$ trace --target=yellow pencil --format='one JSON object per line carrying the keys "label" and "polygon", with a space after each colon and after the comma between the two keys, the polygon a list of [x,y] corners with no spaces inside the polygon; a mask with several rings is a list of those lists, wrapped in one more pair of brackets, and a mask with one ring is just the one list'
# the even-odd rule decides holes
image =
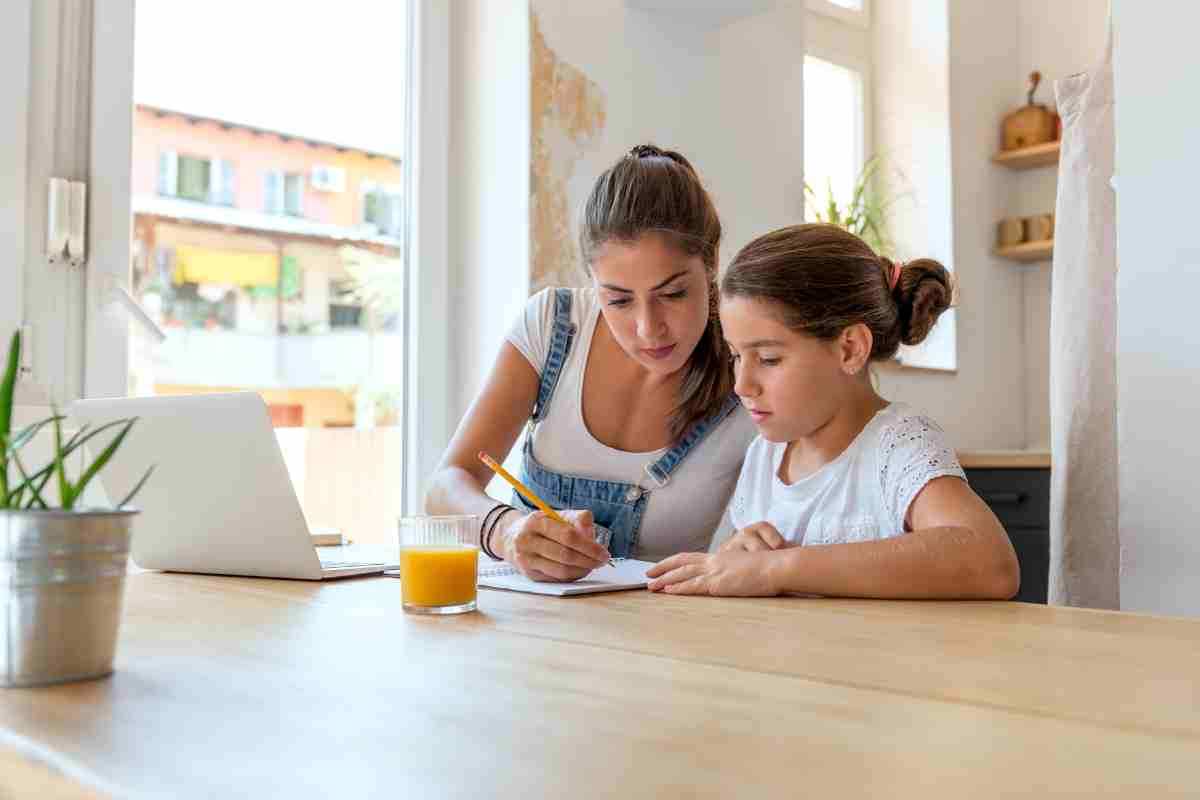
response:
{"label": "yellow pencil", "polygon": [[[551,508],[539,497],[485,452],[480,450],[478,456],[481,461],[507,482],[518,492],[548,516],[552,519],[565,525],[571,524]],[[613,565],[614,562],[610,560],[608,564]]]}

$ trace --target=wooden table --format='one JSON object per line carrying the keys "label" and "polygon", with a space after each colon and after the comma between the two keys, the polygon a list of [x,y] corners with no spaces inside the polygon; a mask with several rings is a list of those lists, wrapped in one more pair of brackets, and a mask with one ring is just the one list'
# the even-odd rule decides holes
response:
{"label": "wooden table", "polygon": [[[1050,794],[1196,797],[1200,792],[1200,621],[1005,603],[680,598],[633,592],[563,599],[481,590],[482,612],[449,619],[402,615],[399,582],[385,578],[354,579],[330,584],[144,573],[130,576],[116,674],[105,680],[45,689],[0,691],[0,763],[26,763],[27,770],[0,769],[0,798],[39,796],[36,770],[72,768],[74,796],[249,797],[557,798],[700,797],[1038,797]],[[31,742],[63,759],[58,766],[23,761],[11,741]]]}

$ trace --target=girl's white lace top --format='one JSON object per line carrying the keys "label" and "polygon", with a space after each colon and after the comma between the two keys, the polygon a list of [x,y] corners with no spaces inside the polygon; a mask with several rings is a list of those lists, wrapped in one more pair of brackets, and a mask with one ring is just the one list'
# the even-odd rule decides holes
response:
{"label": "girl's white lace top", "polygon": [[844,452],[815,472],[789,485],[779,480],[778,471],[787,443],[771,443],[758,436],[749,447],[730,508],[731,521],[736,529],[760,521],[770,522],[787,540],[808,545],[850,542],[888,538],[904,533],[908,508],[925,485],[938,477],[949,476],[965,480],[964,473],[941,427],[905,404],[893,403],[876,414]]}

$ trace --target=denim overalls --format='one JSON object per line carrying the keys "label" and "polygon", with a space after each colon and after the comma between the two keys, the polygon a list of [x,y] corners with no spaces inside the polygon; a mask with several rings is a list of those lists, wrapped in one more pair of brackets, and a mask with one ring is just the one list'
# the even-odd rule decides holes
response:
{"label": "denim overalls", "polygon": [[[614,557],[630,557],[636,552],[642,518],[653,489],[666,487],[672,473],[692,450],[738,406],[737,398],[731,395],[719,411],[711,417],[694,424],[679,441],[656,460],[643,466],[651,488],[636,484],[608,481],[552,472],[537,462],[532,453],[532,426],[525,439],[521,480],[554,509],[590,509],[596,524],[608,529],[611,538],[598,537]],[[545,417],[563,367],[574,340],[576,329],[570,318],[572,294],[568,289],[556,289],[555,294],[555,315],[551,343],[540,381],[537,399],[531,421],[534,426]],[[536,509],[514,491],[514,505],[531,511]]]}

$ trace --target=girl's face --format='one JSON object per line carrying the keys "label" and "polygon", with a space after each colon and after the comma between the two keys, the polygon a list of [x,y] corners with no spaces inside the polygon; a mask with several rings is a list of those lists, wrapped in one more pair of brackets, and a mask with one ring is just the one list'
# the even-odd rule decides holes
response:
{"label": "girl's face", "polygon": [[734,389],[764,438],[772,442],[788,442],[812,436],[833,418],[856,379],[847,372],[846,361],[839,341],[828,342],[792,330],[781,323],[768,302],[735,296],[721,302],[720,313],[724,334],[733,354],[735,377]]}
{"label": "girl's face", "polygon": [[662,376],[673,374],[684,367],[704,332],[709,320],[709,284],[702,257],[688,255],[655,234],[645,234],[632,243],[607,242],[597,251],[591,266],[605,321],[617,342],[629,356],[651,373]]}

